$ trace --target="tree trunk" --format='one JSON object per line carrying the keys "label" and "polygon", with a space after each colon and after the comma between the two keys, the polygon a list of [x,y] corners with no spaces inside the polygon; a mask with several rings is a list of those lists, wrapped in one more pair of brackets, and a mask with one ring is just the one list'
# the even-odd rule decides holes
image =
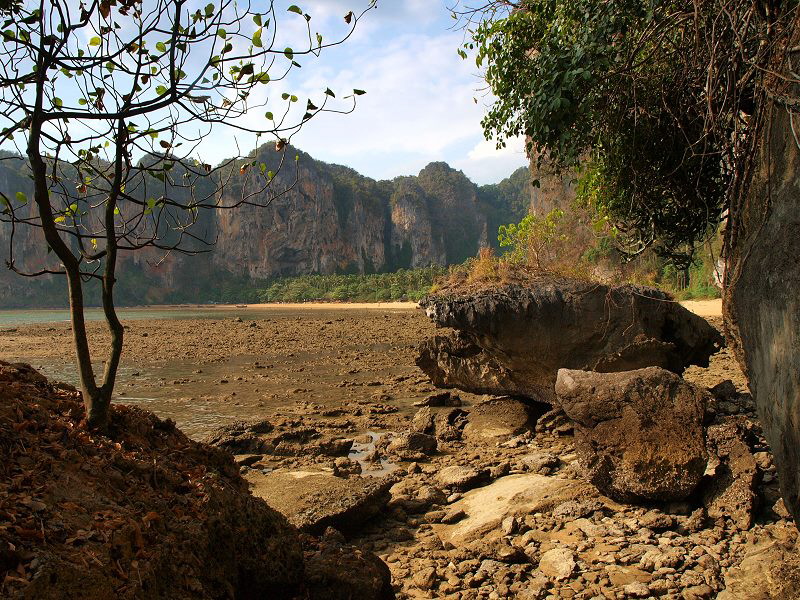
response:
{"label": "tree trunk", "polygon": [[726,325],[737,359],[748,377],[750,389],[755,399],[765,435],[772,449],[785,504],[797,523],[800,523],[800,152],[793,130],[800,131],[800,115],[793,118],[785,107],[774,106],[766,119],[757,159],[757,167],[741,214],[737,215],[738,237],[732,250],[726,275],[728,283],[724,299]]}

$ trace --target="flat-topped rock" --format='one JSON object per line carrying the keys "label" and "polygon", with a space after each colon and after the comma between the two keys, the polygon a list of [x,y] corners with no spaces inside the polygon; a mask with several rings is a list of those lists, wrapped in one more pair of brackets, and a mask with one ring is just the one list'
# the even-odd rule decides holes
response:
{"label": "flat-topped rock", "polygon": [[524,286],[514,285],[468,294],[439,294],[425,299],[420,303],[437,326],[453,328],[455,333],[430,339],[420,346],[417,364],[439,388],[458,388],[469,392],[522,396],[549,402],[553,400],[553,388],[559,368],[614,372],[656,366],[681,374],[688,365],[707,366],[710,355],[718,351],[724,343],[721,335],[702,318],[690,312],[659,290],[635,285],[611,286],[574,279],[544,276]]}
{"label": "flat-topped rock", "polygon": [[389,490],[396,480],[390,477],[380,479],[351,476],[346,479],[335,476],[327,471],[310,469],[294,471],[276,471],[265,475],[257,471],[250,471],[243,476],[250,484],[253,495],[262,498],[273,508],[284,515],[290,523],[308,533],[320,534],[329,526],[344,531],[352,529],[374,516],[390,499]]}
{"label": "flat-topped rock", "polygon": [[465,512],[466,516],[453,525],[433,525],[435,532],[442,541],[457,547],[489,535],[502,536],[501,523],[508,517],[543,512],[549,512],[566,501],[600,496],[590,484],[578,480],[550,477],[534,474],[520,474],[503,477],[488,485],[465,493],[462,498],[450,505],[448,510]]}

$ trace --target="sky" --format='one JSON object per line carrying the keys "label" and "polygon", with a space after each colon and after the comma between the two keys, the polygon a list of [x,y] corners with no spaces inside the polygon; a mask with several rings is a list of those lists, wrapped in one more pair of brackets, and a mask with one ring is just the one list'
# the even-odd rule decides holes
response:
{"label": "sky", "polygon": [[[454,28],[450,10],[453,0],[379,0],[377,8],[369,12],[359,23],[353,36],[342,45],[325,50],[319,59],[298,59],[302,65],[285,84],[287,90],[302,98],[320,99],[320,93],[329,87],[340,94],[355,88],[366,90],[352,115],[320,114],[306,124],[292,140],[293,144],[318,159],[348,166],[369,177],[383,179],[416,174],[431,161],[445,161],[479,184],[496,183],[527,163],[522,140],[511,140],[503,150],[497,151],[495,143],[484,139],[480,122],[492,100],[473,60],[462,60],[456,53],[463,39],[463,32]],[[358,12],[367,6],[369,0],[307,0],[299,3],[301,9],[311,15],[313,30],[324,32],[325,39],[333,39],[345,30],[344,15],[350,10]],[[232,139],[216,139],[201,150],[207,158],[220,159],[233,153]],[[281,21],[281,42],[301,37],[304,20],[298,15],[288,15],[295,18]],[[252,118],[263,118],[262,111]],[[270,94],[281,91],[277,86]]]}
{"label": "sky", "polygon": [[[358,15],[370,5],[370,0],[274,0],[273,28],[264,26],[264,31],[276,31],[277,63],[270,82],[256,85],[247,103],[257,108],[232,123],[253,131],[271,128],[264,111],[279,115],[290,105],[294,122],[301,122],[308,98],[320,107],[329,87],[338,95],[332,106],[350,109],[351,102],[344,98],[354,89],[365,90],[352,114],[319,113],[291,138],[292,144],[319,160],[345,165],[378,180],[416,174],[430,162],[443,161],[462,171],[477,184],[497,183],[527,163],[522,139],[509,140],[503,150],[496,150],[496,141],[485,141],[480,122],[493,100],[473,60],[463,60],[457,53],[464,40],[464,32],[454,25],[450,9],[457,0],[377,0],[377,7],[367,12],[345,43],[324,49],[319,57],[301,53],[318,31],[326,42],[339,40],[351,30],[344,17],[351,10]],[[191,147],[191,156],[215,165],[227,158],[243,155],[266,140],[221,124],[210,130],[197,120],[184,126],[202,143]],[[51,96],[72,110],[94,110],[91,102],[87,108],[79,108],[78,101],[86,102],[73,80],[58,76]],[[82,29],[74,43],[94,53],[101,39],[93,28]],[[250,15],[226,26],[238,29],[248,46],[257,26]],[[292,47],[302,68],[292,69],[285,79],[276,76],[290,61],[284,57],[284,47]],[[72,140],[93,134],[92,125],[73,119],[69,126]],[[199,47],[189,56],[201,65],[220,48]],[[272,2],[242,0],[241,5],[254,11],[267,10]],[[104,78],[112,77],[119,90],[126,87],[119,70],[108,75],[99,67]],[[188,0],[187,13],[203,8],[208,0]],[[122,21],[123,31],[135,38],[135,27],[131,19]],[[158,14],[155,3],[143,0],[146,15]],[[312,19],[307,23],[303,15],[287,10],[294,2]],[[296,104],[281,99],[284,93],[298,96]],[[156,95],[152,81],[144,94]],[[5,120],[16,121],[17,115],[0,115]],[[154,32],[148,41],[158,40],[161,32]],[[60,139],[63,132],[52,130],[53,137]],[[213,44],[225,43],[212,35]],[[157,141],[147,139],[158,152]]]}

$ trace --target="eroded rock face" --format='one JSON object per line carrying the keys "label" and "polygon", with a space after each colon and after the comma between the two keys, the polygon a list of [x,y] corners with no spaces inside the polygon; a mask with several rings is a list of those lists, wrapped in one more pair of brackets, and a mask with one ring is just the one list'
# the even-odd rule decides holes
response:
{"label": "eroded rock face", "polygon": [[462,389],[474,393],[522,396],[553,403],[553,389],[558,368],[566,368],[616,373],[655,365],[679,374],[689,365],[707,366],[709,357],[723,345],[722,336],[704,320],[685,309],[658,290],[632,285],[614,287],[566,278],[543,277],[528,286],[510,285],[500,289],[459,296],[432,296],[420,303],[437,326],[454,328],[456,332],[447,336],[437,336],[421,344],[417,364],[438,387]]}
{"label": "eroded rock face", "polygon": [[723,304],[728,331],[738,360],[749,380],[749,387],[756,402],[764,432],[773,452],[785,503],[796,522],[800,521],[800,298],[797,293],[800,288],[800,197],[797,186],[797,179],[800,150],[795,143],[788,111],[781,107],[773,110],[772,122],[765,128],[756,170],[745,205],[739,212],[737,225],[739,238],[726,271],[729,284]]}
{"label": "eroded rock face", "polygon": [[581,463],[585,467],[588,479],[603,493],[614,499],[627,502],[680,500],[689,496],[701,481],[707,462],[703,424],[707,393],[670,372],[660,368],[653,367],[621,373],[599,373],[563,369],[559,371],[555,389],[564,412],[576,423],[575,431]]}

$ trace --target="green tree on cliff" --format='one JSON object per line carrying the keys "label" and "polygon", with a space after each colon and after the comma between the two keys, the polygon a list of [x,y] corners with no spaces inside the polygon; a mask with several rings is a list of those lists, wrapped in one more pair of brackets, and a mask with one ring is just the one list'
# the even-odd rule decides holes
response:
{"label": "green tree on cliff", "polygon": [[[57,0],[16,5],[2,26],[3,45],[0,51],[0,145],[13,145],[26,156],[35,191],[30,199],[21,191],[10,197],[0,196],[0,218],[13,232],[24,227],[39,228],[54,261],[33,272],[23,272],[11,255],[7,266],[25,276],[57,274],[66,276],[79,377],[89,425],[102,428],[108,424],[110,403],[123,346],[124,329],[116,314],[114,299],[119,254],[143,251],[156,260],[171,252],[206,252],[204,239],[193,230],[205,210],[232,210],[244,204],[265,205],[287,190],[274,185],[276,169],[241,155],[215,168],[196,157],[196,148],[212,131],[247,132],[273,139],[281,168],[290,139],[307,121],[322,112],[350,112],[359,89],[339,101],[329,88],[306,100],[287,92],[277,97],[269,92],[304,60],[348,39],[363,14],[346,13],[346,33],[331,42],[313,30],[311,16],[295,5],[280,11],[274,2],[251,4],[222,0],[202,6],[182,0],[97,0],[86,3]],[[101,378],[94,372],[84,318],[84,283],[93,279],[101,283],[103,310],[111,338]],[[217,192],[235,172],[253,179],[248,192],[221,206]],[[304,33],[299,47],[284,47],[278,28],[293,18]],[[293,118],[297,102],[306,110],[301,118]],[[258,112],[260,120],[238,118]]]}

